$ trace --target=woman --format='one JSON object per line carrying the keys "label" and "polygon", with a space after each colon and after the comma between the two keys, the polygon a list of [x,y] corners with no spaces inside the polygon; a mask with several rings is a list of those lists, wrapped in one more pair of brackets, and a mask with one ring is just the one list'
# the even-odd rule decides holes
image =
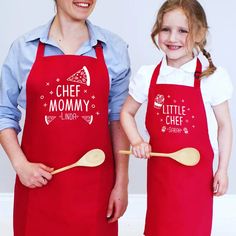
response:
{"label": "woman", "polygon": [[[118,154],[118,150],[128,148],[128,143],[119,123],[119,112],[127,93],[127,89],[130,72],[127,45],[115,35],[91,24],[87,19],[95,7],[96,0],[83,1],[67,0],[56,0],[57,13],[53,20],[46,25],[38,28],[25,35],[14,42],[2,68],[0,108],[0,141],[10,160],[17,174],[15,189],[14,214],[14,236],[60,235],[113,236],[117,235],[117,220],[124,212],[127,205],[128,163],[127,159]],[[105,153],[105,162],[100,166],[93,168],[75,168],[52,177],[51,172],[55,169],[75,162],[87,152],[95,148],[102,149]],[[26,109],[26,117],[21,147],[17,139],[17,135],[20,131],[19,122],[21,115],[18,105]]]}

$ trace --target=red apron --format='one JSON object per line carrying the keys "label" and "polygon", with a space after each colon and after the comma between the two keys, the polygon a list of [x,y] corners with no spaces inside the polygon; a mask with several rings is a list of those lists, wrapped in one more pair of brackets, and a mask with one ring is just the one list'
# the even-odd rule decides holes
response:
{"label": "red apron", "polygon": [[200,81],[198,76],[201,71],[201,63],[197,59],[197,65],[195,74],[194,87],[170,84],[157,84],[161,62],[156,68],[152,76],[148,98],[148,104],[146,118],[146,126],[150,136],[150,143],[154,152],[170,153],[186,147],[193,147],[199,150],[201,157],[200,162],[195,167],[189,167],[182,165],[171,159],[163,157],[152,158],[148,161],[147,194],[147,208],[145,232],[145,236],[210,236],[211,232],[212,218],[213,194],[212,189],[213,175],[212,171],[213,151],[209,140],[206,116],[200,88]]}
{"label": "red apron", "polygon": [[43,163],[50,167],[59,168],[74,163],[88,151],[95,148],[103,149],[106,156],[105,161],[102,165],[93,168],[83,167],[74,168],[54,176],[47,186],[41,188],[31,189],[24,187],[17,177],[15,188],[14,217],[14,236],[47,236],[51,235],[64,236],[117,236],[117,223],[108,224],[106,217],[107,208],[110,194],[114,184],[114,163],[109,131],[108,119],[109,76],[105,63],[101,44],[95,45],[96,58],[85,56],[68,55],[54,56],[44,56],[45,44],[39,43],[36,59],[28,78],[26,92],[27,100],[26,117],[22,143],[22,148],[28,160],[32,162]]}

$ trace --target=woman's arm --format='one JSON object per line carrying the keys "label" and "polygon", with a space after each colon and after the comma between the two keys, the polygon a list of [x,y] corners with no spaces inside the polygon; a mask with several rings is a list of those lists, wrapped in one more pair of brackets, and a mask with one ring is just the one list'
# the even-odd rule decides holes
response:
{"label": "woman's arm", "polygon": [[232,143],[232,127],[229,109],[228,103],[227,101],[218,105],[213,107],[213,108],[218,125],[218,135],[219,157],[219,161],[217,170],[214,177],[214,181],[213,185],[214,195],[216,196],[220,196],[226,193],[228,186],[228,176],[227,174],[229,161],[231,153]]}
{"label": "woman's arm", "polygon": [[136,101],[130,96],[129,95],[122,109],[121,114],[121,122],[125,132],[132,146],[132,151],[135,156],[141,158],[148,158],[150,157],[151,147],[150,147],[149,143],[145,142],[139,133],[137,127],[135,119],[135,115],[140,107],[142,105]]}
{"label": "woman's arm", "polygon": [[14,129],[8,128],[3,130],[0,133],[0,142],[7,155],[11,162],[13,167],[15,170],[22,184],[29,188],[42,187],[42,186],[47,184],[48,180],[49,180],[53,177],[50,173],[53,169],[46,166],[40,163],[31,163],[28,161],[21,148],[18,141],[16,132]]}
{"label": "woman's arm", "polygon": [[110,196],[107,214],[108,221],[111,223],[115,221],[123,215],[127,207],[128,201],[128,161],[129,161],[128,157],[124,155],[119,153],[119,150],[124,149],[128,149],[129,147],[129,143],[127,138],[120,124],[120,121],[112,121],[110,124],[110,130],[113,148],[113,152],[115,161],[115,178],[116,176],[115,184]]}

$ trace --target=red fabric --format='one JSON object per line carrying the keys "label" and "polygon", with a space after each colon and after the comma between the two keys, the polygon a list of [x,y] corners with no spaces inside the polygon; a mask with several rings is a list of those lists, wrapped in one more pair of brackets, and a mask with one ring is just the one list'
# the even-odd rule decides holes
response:
{"label": "red fabric", "polygon": [[154,152],[170,153],[186,147],[193,147],[199,150],[201,157],[200,161],[196,166],[190,167],[185,166],[171,159],[163,157],[153,157],[148,162],[148,181],[147,188],[148,196],[145,233],[146,236],[211,236],[213,195],[212,189],[213,175],[212,171],[213,151],[209,140],[206,116],[200,88],[200,81],[198,76],[201,71],[201,63],[197,59],[194,87],[169,84],[156,84],[158,78],[161,62],[156,68],[153,74],[151,81],[148,98],[148,105],[146,119],[146,126],[150,135],[150,143]]}
{"label": "red fabric", "polygon": [[107,224],[106,214],[110,193],[114,184],[114,164],[108,124],[108,112],[109,78],[103,55],[102,47],[99,43],[95,48],[97,58],[69,55],[44,57],[44,44],[39,43],[37,56],[27,81],[27,101],[26,118],[23,136],[22,148],[28,160],[32,162],[43,163],[56,169],[74,163],[88,151],[95,148],[100,148],[105,152],[106,158],[103,164],[95,168],[77,167],[54,176],[47,186],[41,188],[31,189],[24,187],[17,177],[15,188],[14,221],[14,236],[47,236],[52,235],[63,236],[67,235],[74,236],[117,236],[117,223]]}

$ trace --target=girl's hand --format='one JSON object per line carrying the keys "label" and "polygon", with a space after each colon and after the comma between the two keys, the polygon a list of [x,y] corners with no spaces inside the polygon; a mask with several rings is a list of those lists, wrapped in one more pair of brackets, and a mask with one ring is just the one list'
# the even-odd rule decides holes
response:
{"label": "girl's hand", "polygon": [[24,186],[31,188],[41,187],[47,185],[48,181],[51,180],[52,176],[51,172],[53,171],[53,168],[48,167],[43,164],[39,163],[33,163],[26,161],[25,161],[19,165],[16,170],[17,175],[18,175],[21,182]]}
{"label": "girl's hand", "polygon": [[214,196],[221,196],[225,194],[227,190],[228,186],[228,180],[227,171],[217,170],[214,177],[213,188]]}
{"label": "girl's hand", "polygon": [[143,158],[147,159],[150,158],[151,147],[149,143],[145,142],[142,142],[138,144],[132,146],[132,153],[138,158]]}

